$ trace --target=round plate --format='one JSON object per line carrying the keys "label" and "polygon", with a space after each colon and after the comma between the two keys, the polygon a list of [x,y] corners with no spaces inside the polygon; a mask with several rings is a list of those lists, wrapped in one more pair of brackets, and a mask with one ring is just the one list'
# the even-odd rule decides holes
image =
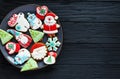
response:
{"label": "round plate", "polygon": [[[27,14],[28,12],[33,13],[35,14],[36,12],[36,7],[40,5],[34,4],[27,4],[29,5],[24,5],[16,8],[7,14],[7,15],[3,20],[1,23],[0,28],[1,29],[5,30],[5,31],[10,28],[7,23],[11,16],[15,13],[19,14],[17,13],[22,12],[26,15],[24,16],[27,17]],[[20,65],[16,65],[10,60],[12,59],[16,56],[14,55],[9,55],[6,50],[4,45],[2,45],[1,41],[0,43],[0,49],[5,58],[7,59],[9,63],[10,63],[14,66],[18,68],[23,68],[21,67],[25,64]],[[60,27],[57,34],[55,35],[57,36],[59,41],[61,42],[61,46],[58,48],[57,52],[58,56],[62,47],[63,41],[63,34],[62,27]],[[47,66],[46,63],[45,65],[43,61],[38,61],[38,64],[39,68],[37,69],[40,69]],[[42,41],[44,43],[47,41],[48,37],[46,34],[45,35]],[[33,44],[33,41],[31,44],[27,49],[29,50],[30,48]],[[13,39],[10,41],[16,42],[18,42],[14,39]],[[59,21],[56,23],[60,24]],[[41,31],[43,30],[39,29],[37,29]],[[27,31],[26,34],[29,34]]]}

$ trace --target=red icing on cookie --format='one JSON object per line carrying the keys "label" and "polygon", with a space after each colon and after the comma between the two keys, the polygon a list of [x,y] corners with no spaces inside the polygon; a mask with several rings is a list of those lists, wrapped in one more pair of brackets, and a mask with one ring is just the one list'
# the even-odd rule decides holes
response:
{"label": "red icing on cookie", "polygon": [[45,44],[43,43],[36,43],[31,47],[30,52],[32,53],[34,49],[39,48],[37,47],[45,46]]}
{"label": "red icing on cookie", "polygon": [[49,56],[54,56],[56,58],[57,57],[57,53],[55,52],[48,52],[48,56],[51,55]]}
{"label": "red icing on cookie", "polygon": [[44,20],[44,18],[48,11],[48,7],[46,6],[40,6],[42,7],[37,7],[36,10],[36,15],[39,19]]}
{"label": "red icing on cookie", "polygon": [[8,24],[10,27],[14,27],[16,25],[18,16],[17,14],[13,14],[13,15],[8,22]]}
{"label": "red icing on cookie", "polygon": [[20,50],[20,46],[19,43],[16,43],[16,48],[15,52],[18,52]]}

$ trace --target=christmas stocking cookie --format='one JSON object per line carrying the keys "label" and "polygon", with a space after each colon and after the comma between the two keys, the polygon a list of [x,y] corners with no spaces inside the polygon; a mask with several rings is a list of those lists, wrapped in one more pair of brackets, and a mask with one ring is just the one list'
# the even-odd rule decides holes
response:
{"label": "christmas stocking cookie", "polygon": [[29,35],[21,33],[21,32],[16,31],[12,29],[8,29],[7,32],[9,32],[15,36],[15,38],[19,43],[22,47],[27,48],[30,44],[32,41],[32,39]]}
{"label": "christmas stocking cookie", "polygon": [[13,36],[7,32],[1,29],[0,30],[0,38],[3,45],[5,44],[13,38]]}
{"label": "christmas stocking cookie", "polygon": [[5,46],[8,51],[8,54],[12,54],[16,52],[17,54],[20,49],[20,45],[17,43],[12,42],[8,42]]}

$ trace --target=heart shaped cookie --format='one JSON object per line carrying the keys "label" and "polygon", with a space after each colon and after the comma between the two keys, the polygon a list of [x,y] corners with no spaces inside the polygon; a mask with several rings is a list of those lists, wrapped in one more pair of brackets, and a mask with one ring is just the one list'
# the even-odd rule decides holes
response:
{"label": "heart shaped cookie", "polygon": [[38,6],[36,9],[36,15],[39,19],[44,20],[45,15],[48,13],[48,7],[46,6],[40,6],[42,7]]}

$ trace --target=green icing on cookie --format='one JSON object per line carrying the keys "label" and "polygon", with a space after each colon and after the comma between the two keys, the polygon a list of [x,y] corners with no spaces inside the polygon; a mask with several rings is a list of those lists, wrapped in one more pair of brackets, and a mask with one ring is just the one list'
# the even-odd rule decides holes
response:
{"label": "green icing on cookie", "polygon": [[47,56],[49,57],[45,57],[43,61],[45,62],[43,63],[50,65],[55,63],[56,61],[55,57],[51,56]]}
{"label": "green icing on cookie", "polygon": [[38,67],[38,65],[36,61],[32,58],[30,58],[25,64],[21,70],[21,72],[31,70],[37,69]]}
{"label": "green icing on cookie", "polygon": [[12,39],[14,37],[12,35],[5,31],[0,29],[0,38],[3,45]]}
{"label": "green icing on cookie", "polygon": [[43,38],[44,34],[44,33],[39,31],[30,29],[29,31],[33,40],[35,43],[39,41]]}
{"label": "green icing on cookie", "polygon": [[40,14],[45,14],[45,10],[43,9],[41,9]]}
{"label": "green icing on cookie", "polygon": [[47,62],[51,63],[52,61],[51,56],[49,57],[48,58]]}

